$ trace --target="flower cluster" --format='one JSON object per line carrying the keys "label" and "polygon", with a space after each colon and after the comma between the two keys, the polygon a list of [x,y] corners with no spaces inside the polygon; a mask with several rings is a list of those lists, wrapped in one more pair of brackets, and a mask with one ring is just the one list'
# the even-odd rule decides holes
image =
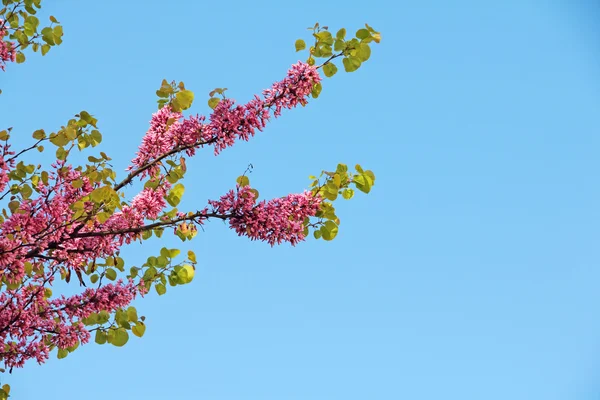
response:
{"label": "flower cluster", "polygon": [[274,115],[277,117],[281,115],[282,108],[291,109],[300,104],[304,107],[307,103],[306,97],[310,94],[315,84],[319,83],[322,80],[316,68],[305,63],[299,62],[290,69],[285,79],[272,85],[272,87],[263,91],[265,102],[268,106],[274,108]]}
{"label": "flower cluster", "polygon": [[[44,280],[40,277],[37,281],[18,290],[6,290],[0,293],[0,302],[3,306],[0,310],[0,342],[5,344],[4,351],[0,351],[0,356],[7,367],[22,367],[28,359],[34,359],[41,364],[48,358],[51,345],[64,350],[79,343],[85,344],[90,340],[90,333],[80,321],[95,313],[102,311],[113,312],[119,308],[127,306],[139,294],[143,294],[143,288],[130,281],[126,283],[119,281],[114,284],[107,284],[97,289],[87,289],[81,294],[68,297],[63,296],[50,300],[46,298],[43,284]],[[45,275],[46,282],[50,277],[50,273]]]}
{"label": "flower cluster", "polygon": [[[5,70],[5,66],[7,62],[14,62],[16,59],[16,54],[15,47],[13,43],[4,39],[5,36],[9,34],[5,27],[0,30],[0,69],[4,71]],[[3,25],[4,21],[0,19],[0,25]]]}
{"label": "flower cluster", "polygon": [[230,226],[241,236],[246,236],[253,240],[260,240],[268,242],[272,246],[288,241],[292,246],[305,239],[304,232],[304,220],[315,215],[319,209],[322,198],[309,192],[298,194],[290,194],[285,197],[260,202],[255,204],[254,194],[248,185],[242,188],[238,188],[236,192],[232,190],[218,200],[208,202],[216,213],[231,213]]}
{"label": "flower cluster", "polygon": [[184,146],[189,156],[194,154],[194,149],[211,143],[214,147],[214,153],[218,154],[224,149],[231,146],[238,140],[247,140],[255,134],[256,130],[262,130],[270,118],[271,108],[275,117],[280,116],[283,108],[290,109],[299,105],[307,105],[307,96],[321,79],[316,68],[300,61],[292,66],[284,80],[274,83],[271,88],[263,90],[263,98],[256,96],[245,105],[236,105],[234,99],[225,99],[219,102],[210,116],[207,124],[203,116],[193,116],[185,119],[180,112],[174,112],[168,104],[154,114],[150,122],[150,128],[145,135],[129,170],[140,169],[152,165],[140,174],[142,178],[157,172],[157,166],[153,164],[158,158]]}
{"label": "flower cluster", "polygon": [[0,147],[2,150],[2,154],[0,154],[0,192],[4,190],[9,180],[8,174],[11,169],[15,167],[15,163],[14,159],[10,159],[9,156],[16,154],[12,151],[10,151],[10,145],[6,144]]}

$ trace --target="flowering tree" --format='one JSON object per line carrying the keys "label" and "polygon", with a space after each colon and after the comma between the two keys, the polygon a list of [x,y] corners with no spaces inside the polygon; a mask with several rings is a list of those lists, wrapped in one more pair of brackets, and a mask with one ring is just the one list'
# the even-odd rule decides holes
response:
{"label": "flowering tree", "polygon": [[[10,144],[10,129],[0,131],[0,200],[5,202],[0,217],[0,346],[0,357],[6,368],[23,367],[29,359],[44,363],[54,348],[61,359],[94,336],[95,343],[122,346],[128,341],[129,331],[140,338],[146,330],[144,320],[129,303],[153,288],[160,295],[166,294],[167,287],[186,284],[192,281],[197,260],[192,250],[180,261],[180,250],[163,248],[140,266],[127,266],[119,252],[124,245],[172,232],[183,241],[192,240],[200,226],[210,219],[225,220],[238,235],[275,245],[287,242],[294,246],[312,233],[316,239],[333,240],[337,234],[339,222],[332,202],[340,196],[349,200],[357,189],[368,194],[375,180],[374,174],[358,165],[351,171],[342,163],[333,171],[323,171],[304,192],[269,200],[259,200],[259,194],[244,173],[230,191],[192,211],[181,211],[177,207],[185,191],[181,182],[186,172],[186,159],[202,149],[212,147],[215,156],[241,139],[247,141],[284,110],[307,105],[309,97],[317,98],[322,88],[320,71],[328,78],[338,72],[334,60],[341,58],[346,72],[356,71],[370,56],[370,43],[380,41],[380,34],[369,26],[357,31],[355,38],[346,39],[346,29],[340,29],[334,37],[326,27],[316,25],[311,29],[315,44],[309,46],[309,60],[292,65],[286,76],[245,104],[237,104],[219,88],[210,93],[208,104],[213,110],[208,118],[198,115],[184,116],[183,112],[192,105],[194,94],[181,83],[163,81],[158,91],[158,111],[150,118],[150,126],[124,177],[119,178],[109,165],[110,157],[103,152],[88,157],[89,164],[76,166],[69,163],[70,154],[95,148],[102,140],[95,117],[83,110],[55,132],[34,131],[32,145],[17,151]],[[9,62],[25,62],[24,51],[29,48],[44,55],[54,46],[61,44],[62,28],[54,17],[50,17],[50,26],[40,29],[36,13],[41,0],[3,0],[4,7],[0,12],[0,68],[4,69]],[[53,146],[56,158],[48,169],[23,161],[29,154]],[[81,292],[71,296],[53,294],[51,289],[57,278],[81,286]],[[125,198],[123,188],[140,184],[137,195],[130,199]],[[9,388],[6,384],[0,391],[0,399],[8,397]],[[296,40],[296,51],[306,49],[304,40]]]}

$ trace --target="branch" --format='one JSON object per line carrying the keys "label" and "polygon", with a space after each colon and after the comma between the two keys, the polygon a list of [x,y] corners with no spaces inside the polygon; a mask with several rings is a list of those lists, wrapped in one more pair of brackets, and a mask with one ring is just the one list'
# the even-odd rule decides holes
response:
{"label": "branch", "polygon": [[17,158],[22,154],[37,147],[42,141],[47,140],[47,138],[42,138],[44,139],[39,139],[36,143],[29,147],[22,150],[18,153],[11,157],[6,160],[6,162],[8,162]]}
{"label": "branch", "polygon": [[316,69],[319,69],[328,64],[334,59],[339,57],[345,54],[344,53],[343,51],[341,52],[333,55],[323,63],[316,67]]}
{"label": "branch", "polygon": [[139,233],[161,227],[172,226],[180,222],[189,221],[195,221],[198,219],[218,218],[224,221],[233,217],[233,214],[222,214],[197,212],[193,214],[168,221],[158,222],[142,226],[109,231],[89,232],[78,233],[69,237],[69,239],[92,237],[100,237],[118,235],[133,233]]}
{"label": "branch", "polygon": [[182,146],[178,146],[156,158],[156,159],[141,167],[137,169],[130,172],[124,180],[114,186],[113,188],[116,192],[128,184],[138,175],[144,171],[151,168],[157,164],[164,159],[170,156],[184,151],[192,148],[207,145],[212,143],[217,139],[211,140],[204,142],[198,142]]}

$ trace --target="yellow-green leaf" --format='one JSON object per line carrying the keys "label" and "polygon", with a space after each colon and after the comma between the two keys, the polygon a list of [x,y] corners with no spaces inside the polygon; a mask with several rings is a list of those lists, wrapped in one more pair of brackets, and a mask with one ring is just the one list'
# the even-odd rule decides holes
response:
{"label": "yellow-green leaf", "polygon": [[306,44],[304,40],[300,39],[297,39],[295,43],[295,47],[296,51],[300,51],[305,49],[306,48]]}
{"label": "yellow-green leaf", "polygon": [[124,346],[127,342],[129,338],[128,331],[124,328],[119,328],[115,330],[114,331],[114,336],[113,336],[111,344],[115,346],[120,347]]}
{"label": "yellow-green leaf", "polygon": [[188,90],[182,90],[176,94],[176,98],[182,110],[184,110],[190,108],[194,99],[194,94],[192,91]]}
{"label": "yellow-green leaf", "polygon": [[144,323],[140,321],[138,321],[135,326],[132,327],[132,333],[138,337],[142,337],[144,335],[146,328]]}

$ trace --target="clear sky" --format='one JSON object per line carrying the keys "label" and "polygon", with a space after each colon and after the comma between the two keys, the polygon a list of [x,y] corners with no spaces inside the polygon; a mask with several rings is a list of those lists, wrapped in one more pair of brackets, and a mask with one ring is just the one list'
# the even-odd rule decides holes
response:
{"label": "clear sky", "polygon": [[[44,58],[33,54],[25,65],[11,65],[0,78],[1,125],[12,126],[25,144],[34,129],[54,130],[83,108],[98,117],[106,150],[120,171],[128,165],[156,107],[154,92],[163,78],[181,80],[197,95],[193,112],[207,113],[207,93],[215,87],[229,87],[228,95],[242,102],[280,78],[299,57],[293,50],[294,40],[310,35],[306,28],[315,22],[355,32],[367,22],[382,33],[383,40],[361,70],[325,81],[321,97],[302,109],[288,112],[248,143],[241,143],[216,158],[208,150],[189,162],[183,208],[194,209],[227,191],[250,162],[255,166],[250,179],[265,199],[303,190],[310,183],[307,177],[342,162],[372,169],[378,175],[373,193],[337,205],[342,222],[340,234],[332,243],[311,240],[294,248],[247,241],[217,222],[209,223],[191,244],[200,261],[194,282],[159,298],[154,292],[135,305],[146,318],[147,334],[121,348],[89,344],[60,361],[54,358],[41,367],[32,364],[1,379],[13,386],[14,399],[78,399],[337,400],[390,399],[583,400],[600,398],[600,185],[598,180],[600,140],[600,11],[591,2],[497,1],[262,1],[44,1],[45,15],[53,14],[64,24],[64,43]],[[139,265],[160,246],[181,246],[178,238],[131,246],[126,252],[128,265]]]}

